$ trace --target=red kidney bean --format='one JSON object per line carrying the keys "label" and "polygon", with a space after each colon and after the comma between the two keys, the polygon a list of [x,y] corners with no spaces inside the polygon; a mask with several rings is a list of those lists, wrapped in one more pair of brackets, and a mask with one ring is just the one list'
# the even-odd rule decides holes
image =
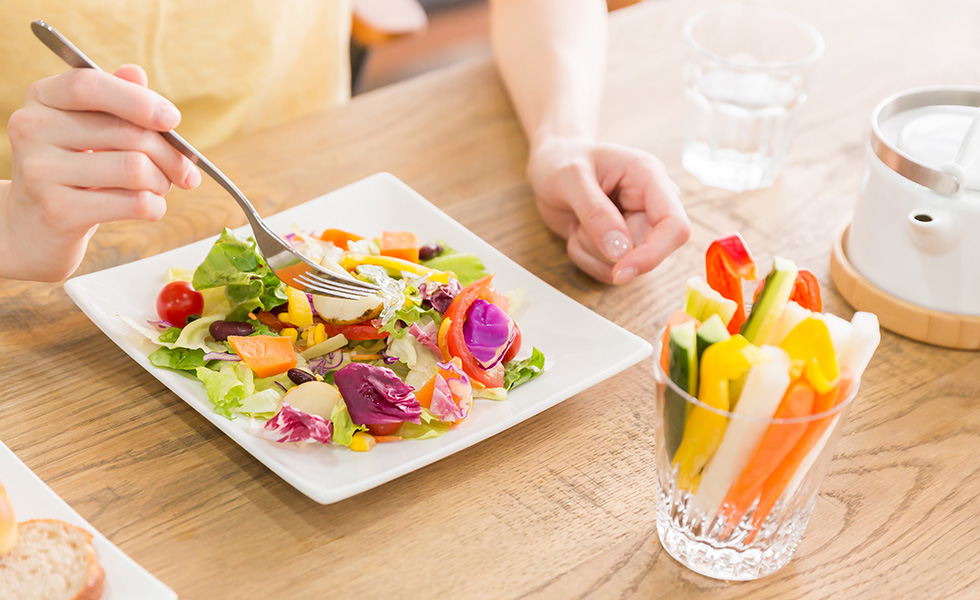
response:
{"label": "red kidney bean", "polygon": [[251,335],[254,331],[254,326],[246,322],[222,321],[215,321],[209,325],[209,332],[214,339],[218,341],[226,341],[229,336],[246,336]]}
{"label": "red kidney bean", "polygon": [[442,254],[445,248],[438,244],[425,244],[419,248],[419,260],[429,260]]}
{"label": "red kidney bean", "polygon": [[312,381],[316,381],[316,377],[308,372],[298,368],[292,368],[287,371],[287,376],[294,384],[299,385],[306,382]]}

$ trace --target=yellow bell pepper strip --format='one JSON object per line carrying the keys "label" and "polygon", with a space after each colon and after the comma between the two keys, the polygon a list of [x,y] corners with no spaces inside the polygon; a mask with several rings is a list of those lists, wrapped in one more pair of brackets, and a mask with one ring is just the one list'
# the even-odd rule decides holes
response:
{"label": "yellow bell pepper strip", "polygon": [[288,301],[287,308],[287,312],[281,313],[278,317],[280,321],[300,327],[308,326],[313,324],[312,308],[308,297],[305,293],[291,287],[287,286],[286,290]]}
{"label": "yellow bell pepper strip", "polygon": [[340,262],[341,266],[348,271],[353,271],[358,265],[376,265],[384,268],[393,274],[399,274],[404,271],[415,275],[427,277],[431,280],[440,283],[448,283],[449,273],[428,268],[416,263],[394,257],[370,255],[352,254],[347,253]]}
{"label": "yellow bell pepper strip", "polygon": [[[736,334],[727,340],[710,345],[702,355],[700,369],[699,401],[718,410],[728,411],[730,405],[729,392],[729,381],[741,377],[749,371],[753,365],[765,359],[759,348],[751,344],[741,335]],[[673,463],[678,469],[677,482],[678,488],[696,492],[701,470],[716,451],[722,439],[728,418],[696,405],[691,411],[685,423],[684,434]]]}
{"label": "yellow bell pepper strip", "polygon": [[828,394],[837,384],[840,375],[836,356],[828,328],[824,321],[815,317],[809,317],[793,328],[779,346],[786,351],[797,366],[802,365],[802,375],[819,395]]}

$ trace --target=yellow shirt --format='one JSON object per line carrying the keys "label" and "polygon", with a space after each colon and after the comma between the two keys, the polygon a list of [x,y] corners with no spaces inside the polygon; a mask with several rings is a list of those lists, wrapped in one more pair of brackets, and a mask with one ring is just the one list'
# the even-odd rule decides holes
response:
{"label": "yellow shirt", "polygon": [[175,103],[183,115],[177,130],[192,144],[203,148],[242,133],[257,130],[347,101],[350,95],[349,55],[350,0],[30,0],[0,0],[0,179],[10,178],[10,149],[6,126],[11,113],[22,106],[30,83],[63,71],[68,67],[37,39],[30,30],[30,21],[41,18],[61,32],[106,71],[113,71],[124,63],[137,63],[147,71],[150,87]]}

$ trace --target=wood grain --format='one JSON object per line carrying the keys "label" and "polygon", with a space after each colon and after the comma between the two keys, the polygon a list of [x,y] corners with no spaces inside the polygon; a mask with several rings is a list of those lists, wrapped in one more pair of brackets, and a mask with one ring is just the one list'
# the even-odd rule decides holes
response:
{"label": "wood grain", "polygon": [[[757,583],[731,584],[709,580],[679,567],[659,546],[654,528],[653,379],[646,365],[637,366],[504,433],[405,477],[335,505],[317,506],[277,478],[126,357],[71,304],[60,286],[6,281],[0,283],[0,438],[60,495],[115,543],[185,598],[309,598],[376,595],[392,598],[973,598],[980,583],[980,354],[929,347],[886,332],[849,417],[800,550],[787,568]],[[652,273],[620,289],[601,286],[575,270],[564,255],[564,243],[544,230],[524,179],[525,141],[491,64],[462,65],[361,96],[349,105],[227,144],[208,153],[268,215],[380,170],[391,171],[466,226],[559,290],[649,340],[681,300],[683,281],[701,267],[702,253],[712,238],[738,228],[761,261],[779,253],[813,269],[824,286],[826,309],[848,318],[852,311],[829,283],[829,258],[835,228],[852,207],[858,189],[870,111],[883,96],[909,86],[980,81],[979,5],[951,0],[769,1],[810,21],[825,35],[828,51],[816,70],[786,172],[771,189],[741,194],[705,188],[679,168],[684,109],[680,78],[683,22],[710,1],[659,0],[619,10],[613,16],[601,138],[637,146],[661,156],[681,187],[694,227],[693,240]],[[161,223],[104,225],[96,235],[80,272],[88,272],[158,253],[244,223],[243,217],[214,184],[169,196],[169,212]]]}

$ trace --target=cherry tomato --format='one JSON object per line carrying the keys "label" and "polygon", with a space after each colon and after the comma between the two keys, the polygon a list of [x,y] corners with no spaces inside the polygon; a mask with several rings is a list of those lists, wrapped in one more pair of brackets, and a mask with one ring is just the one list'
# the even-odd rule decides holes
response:
{"label": "cherry tomato", "polygon": [[401,426],[403,422],[395,422],[393,423],[370,424],[366,425],[370,434],[376,436],[389,436],[395,434]]}
{"label": "cherry tomato", "polygon": [[510,346],[504,354],[502,359],[502,363],[506,363],[512,360],[518,353],[520,351],[522,339],[521,332],[515,321],[514,326],[516,331],[514,339]]}
{"label": "cherry tomato", "polygon": [[200,315],[203,310],[204,302],[203,295],[192,287],[190,283],[183,281],[176,281],[168,284],[159,293],[156,304],[157,312],[161,319],[176,327],[183,328],[187,323],[187,318],[192,315]]}

